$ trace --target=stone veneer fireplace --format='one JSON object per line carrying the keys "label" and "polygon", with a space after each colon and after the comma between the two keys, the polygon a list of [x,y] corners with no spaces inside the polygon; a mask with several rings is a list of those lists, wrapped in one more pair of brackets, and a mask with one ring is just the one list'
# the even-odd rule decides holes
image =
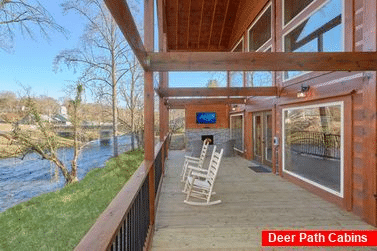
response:
{"label": "stone veneer fireplace", "polygon": [[[204,137],[209,135],[213,136],[213,144],[215,145],[219,145],[224,143],[230,139],[230,132],[229,128],[224,128],[226,129],[186,129],[185,136],[186,146],[186,150],[188,151],[192,151],[192,143],[195,141],[199,140],[203,140],[202,137],[203,135]],[[212,151],[212,147],[209,147],[209,150]]]}

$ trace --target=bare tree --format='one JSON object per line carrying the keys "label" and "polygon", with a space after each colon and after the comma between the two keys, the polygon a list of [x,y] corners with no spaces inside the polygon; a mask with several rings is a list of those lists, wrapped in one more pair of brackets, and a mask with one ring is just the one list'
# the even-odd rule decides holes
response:
{"label": "bare tree", "polygon": [[[127,111],[126,115],[130,116],[120,120],[131,132],[131,144],[132,150],[134,150],[135,144],[135,138],[136,134],[140,134],[142,131],[144,129],[137,125],[137,119],[140,119],[140,113],[142,112],[143,100],[143,88],[142,81],[143,73],[135,55],[131,55],[129,61],[127,61],[129,68],[129,72],[125,80],[120,87],[120,94],[126,104]],[[140,142],[138,139],[138,146]]]}
{"label": "bare tree", "polygon": [[32,39],[34,36],[33,30],[38,27],[41,35],[48,39],[49,30],[53,30],[65,33],[64,28],[56,23],[53,18],[45,8],[36,0],[0,0],[0,48],[9,52],[13,47],[16,27],[18,27],[23,34],[28,34]]}
{"label": "bare tree", "polygon": [[65,179],[66,184],[74,183],[78,181],[77,174],[77,159],[84,146],[85,145],[78,141],[78,131],[79,119],[78,112],[81,102],[81,97],[83,90],[82,84],[78,84],[76,88],[76,95],[75,99],[70,101],[72,108],[72,112],[71,121],[74,127],[74,157],[71,163],[71,171],[69,171],[63,161],[58,157],[57,150],[64,145],[62,145],[57,136],[51,123],[42,119],[34,98],[29,95],[24,100],[26,108],[26,113],[32,120],[36,127],[36,130],[21,129],[18,122],[13,123],[13,130],[8,133],[0,133],[0,136],[9,140],[13,144],[20,146],[17,152],[18,153],[22,152],[24,156],[30,152],[34,152],[40,155],[44,159],[46,159],[54,163],[61,171]]}
{"label": "bare tree", "polygon": [[207,82],[207,87],[210,88],[214,88],[219,87],[219,84],[217,80],[216,79],[212,79]]}
{"label": "bare tree", "polygon": [[77,160],[81,150],[82,150],[84,145],[80,145],[81,141],[79,141],[79,129],[81,122],[80,116],[79,115],[79,111],[81,104],[82,100],[83,86],[81,83],[78,83],[76,87],[76,94],[75,99],[71,100],[70,101],[69,110],[71,114],[70,119],[73,126],[74,140],[74,154],[73,158],[71,162],[71,175],[77,179]]}
{"label": "bare tree", "polygon": [[3,91],[1,92],[0,93],[0,112],[12,112],[16,111],[18,103],[17,97],[16,94],[10,91]]}
{"label": "bare tree", "polygon": [[80,48],[62,51],[55,59],[54,65],[58,68],[61,63],[65,63],[68,68],[80,69],[82,73],[80,80],[84,85],[90,86],[94,95],[98,97],[110,98],[112,104],[114,156],[118,156],[118,140],[117,142],[118,124],[117,105],[118,101],[117,94],[119,84],[123,79],[129,69],[126,64],[127,60],[127,54],[130,50],[117,25],[102,0],[78,0],[80,1],[69,0],[62,5],[65,12],[72,11],[76,12],[87,20],[87,25],[81,39],[81,43]]}

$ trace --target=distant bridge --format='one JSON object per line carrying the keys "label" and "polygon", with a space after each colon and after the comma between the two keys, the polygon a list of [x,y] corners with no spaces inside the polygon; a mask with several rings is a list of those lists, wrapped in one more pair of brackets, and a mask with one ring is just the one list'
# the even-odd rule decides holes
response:
{"label": "distant bridge", "polygon": [[[80,129],[89,130],[99,130],[100,140],[101,144],[105,145],[109,144],[112,133],[113,128],[112,124],[106,124],[104,125],[82,125],[81,124]],[[71,125],[56,125],[55,124],[54,129],[59,136],[64,137],[73,137],[73,126]]]}

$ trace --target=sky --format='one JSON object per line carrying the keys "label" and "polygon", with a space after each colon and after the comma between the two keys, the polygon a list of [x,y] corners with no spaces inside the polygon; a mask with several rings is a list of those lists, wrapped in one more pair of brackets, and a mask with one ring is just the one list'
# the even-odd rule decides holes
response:
{"label": "sky", "polygon": [[68,39],[63,34],[56,32],[51,32],[49,41],[40,36],[39,30],[35,30],[35,38],[33,39],[26,35],[24,37],[17,29],[14,44],[14,48],[12,53],[5,52],[4,50],[0,50],[0,91],[11,91],[16,92],[22,89],[19,84],[31,87],[34,94],[38,95],[47,95],[57,99],[65,95],[62,90],[66,81],[76,80],[78,76],[71,71],[65,70],[54,74],[53,67],[53,62],[54,58],[61,50],[73,48],[77,46],[84,24],[78,15],[72,14],[63,15],[59,4],[63,2],[59,0],[56,1],[42,0],[40,2],[50,13],[54,18],[57,23],[69,30]]}
{"label": "sky", "polygon": [[[14,42],[14,49],[11,54],[0,49],[0,92],[5,91],[11,91],[17,93],[22,89],[21,85],[31,87],[32,93],[37,96],[42,95],[50,96],[56,99],[65,97],[64,86],[68,81],[74,81],[80,76],[72,71],[62,67],[62,70],[56,73],[53,70],[53,61],[55,57],[61,51],[65,49],[72,49],[77,47],[85,24],[83,19],[78,15],[73,13],[63,14],[60,5],[64,0],[41,0],[39,1],[54,18],[57,23],[65,28],[69,33],[67,39],[63,34],[56,32],[50,33],[50,41],[41,37],[38,30],[34,31],[35,39],[31,39],[28,35],[24,36],[17,30]],[[181,87],[190,85],[192,87],[204,86],[209,79],[211,78],[212,74],[198,73],[170,73],[170,87]],[[157,35],[154,40],[158,41]]]}

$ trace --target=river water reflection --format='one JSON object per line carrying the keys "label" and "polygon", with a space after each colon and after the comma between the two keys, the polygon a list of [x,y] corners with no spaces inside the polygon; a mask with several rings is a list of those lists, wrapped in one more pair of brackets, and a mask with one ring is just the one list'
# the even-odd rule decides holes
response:
{"label": "river water reflection", "polygon": [[[4,211],[9,208],[19,203],[48,192],[56,191],[64,186],[64,179],[59,170],[59,178],[54,180],[55,172],[55,165],[46,160],[42,160],[39,155],[32,153],[27,155],[24,159],[14,158],[0,159],[0,212]],[[113,154],[112,139],[108,145],[101,145],[97,139],[89,143],[82,152],[78,159],[78,179],[81,180],[91,169],[99,167],[104,167],[105,163]],[[63,148],[58,150],[58,155],[62,158],[67,167],[70,167],[70,162],[74,153],[72,148]],[[130,136],[120,136],[118,139],[120,154],[130,148]]]}

